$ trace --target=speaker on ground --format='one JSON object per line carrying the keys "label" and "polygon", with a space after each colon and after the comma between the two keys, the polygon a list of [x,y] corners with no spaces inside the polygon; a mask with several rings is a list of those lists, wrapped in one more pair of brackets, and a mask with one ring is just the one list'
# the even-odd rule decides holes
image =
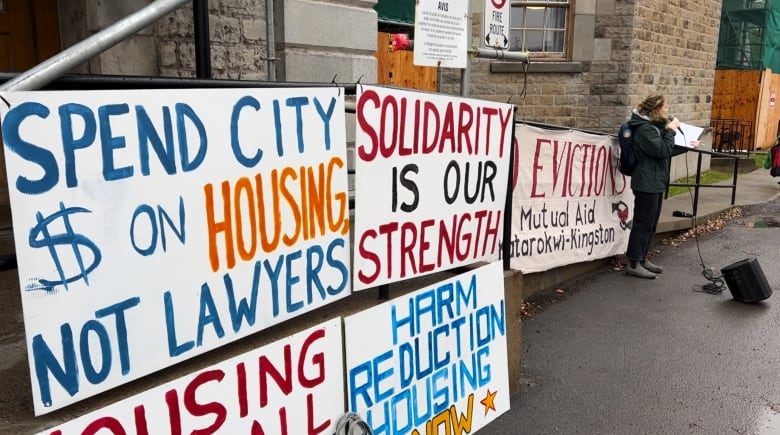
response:
{"label": "speaker on ground", "polygon": [[729,265],[721,269],[722,275],[734,299],[747,303],[754,303],[768,298],[772,295],[772,290],[768,283],[764,274],[756,258],[748,258]]}

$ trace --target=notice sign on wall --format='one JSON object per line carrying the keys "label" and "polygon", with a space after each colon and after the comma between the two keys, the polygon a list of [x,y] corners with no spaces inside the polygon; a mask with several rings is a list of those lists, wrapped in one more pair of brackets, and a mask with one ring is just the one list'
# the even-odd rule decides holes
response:
{"label": "notice sign on wall", "polygon": [[413,63],[419,66],[437,66],[455,68],[465,68],[468,60],[468,42],[467,23],[468,3],[464,1],[449,0],[418,0],[416,6]]}
{"label": "notice sign on wall", "polygon": [[2,127],[35,410],[42,414],[137,378],[347,296],[350,292],[348,199],[343,90],[299,89],[239,89],[84,92],[31,92],[3,94]]}
{"label": "notice sign on wall", "polygon": [[486,47],[504,49],[509,49],[509,23],[510,7],[509,0],[485,0],[484,25],[483,31],[484,35],[483,41]]}
{"label": "notice sign on wall", "polygon": [[509,399],[503,271],[500,262],[495,262],[345,318],[346,369],[349,410],[361,414],[376,435],[410,434],[415,435],[473,433],[509,409]]}
{"label": "notice sign on wall", "polygon": [[360,85],[357,97],[355,237],[354,261],[355,289],[364,289],[462,265],[498,258],[498,245],[502,235],[503,217],[507,188],[513,113],[513,106],[506,104]]}
{"label": "notice sign on wall", "polygon": [[269,435],[298,434],[331,434],[335,424],[343,414],[343,373],[341,319],[335,319],[318,326],[151,389],[41,433],[45,435],[112,434],[265,434]]}

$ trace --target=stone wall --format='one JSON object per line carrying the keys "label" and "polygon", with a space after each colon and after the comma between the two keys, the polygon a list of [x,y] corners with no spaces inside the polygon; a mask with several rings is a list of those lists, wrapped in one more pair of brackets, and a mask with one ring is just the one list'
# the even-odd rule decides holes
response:
{"label": "stone wall", "polygon": [[634,30],[632,40],[632,63],[629,93],[632,102],[638,103],[645,94],[656,91],[665,92],[670,98],[670,110],[689,123],[702,126],[709,125],[718,42],[721,2],[716,0],[693,0],[683,1],[676,5],[668,1],[653,0],[636,2],[634,10]]}
{"label": "stone wall", "polygon": [[[93,0],[74,0],[60,3],[60,29],[63,48],[69,47],[87,38],[148,5],[151,0],[124,0],[120,2],[104,2]],[[74,69],[73,73],[117,75],[158,75],[157,40],[153,25],[139,31],[136,35],[121,42]]]}
{"label": "stone wall", "polygon": [[[470,96],[477,98],[510,102],[519,106],[518,118],[538,122],[587,130],[612,133],[644,96],[653,92],[663,92],[669,96],[671,110],[687,123],[704,127],[709,125],[721,4],[719,0],[684,0],[677,2],[654,0],[581,0],[574,3],[573,31],[570,39],[569,62],[540,61],[532,55],[527,74],[522,64],[484,59],[472,59],[470,75]],[[452,94],[460,93],[460,70],[444,70],[442,76],[442,92]],[[472,1],[474,45],[479,44],[478,36],[482,25],[481,4]]]}
{"label": "stone wall", "polygon": [[[265,13],[265,0],[224,0],[209,2],[209,29],[211,74],[212,78],[242,80],[266,80],[268,76]],[[160,75],[167,77],[196,77],[195,32],[192,6],[188,5],[163,18],[155,26],[157,36],[159,43],[159,61]]]}
{"label": "stone wall", "polygon": [[[375,83],[377,67],[373,54],[376,48],[377,17],[373,7],[377,0],[310,1],[304,0],[274,0],[274,40],[269,42],[275,50],[274,70],[277,81],[315,82],[329,82],[333,80],[343,83]],[[192,4],[186,2],[184,6],[77,68],[73,72],[99,74],[139,75],[169,77],[196,77],[195,33]],[[211,77],[221,79],[246,80],[268,80],[269,74],[266,0],[213,0],[208,2]],[[63,45],[65,49],[149,4],[151,0],[126,0],[111,2],[95,0],[75,0],[61,3],[60,16]]]}

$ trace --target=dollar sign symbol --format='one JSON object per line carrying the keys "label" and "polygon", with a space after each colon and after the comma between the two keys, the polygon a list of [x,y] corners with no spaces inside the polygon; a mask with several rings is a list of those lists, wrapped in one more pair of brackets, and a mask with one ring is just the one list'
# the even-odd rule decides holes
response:
{"label": "dollar sign symbol", "polygon": [[[44,218],[41,212],[36,212],[37,225],[30,230],[29,245],[33,248],[47,248],[58,271],[59,280],[38,279],[40,286],[36,289],[42,289],[51,292],[55,286],[62,284],[68,290],[68,284],[82,279],[89,286],[88,276],[99,264],[102,258],[99,248],[89,239],[85,236],[74,232],[70,222],[69,215],[77,213],[91,213],[90,210],[80,207],[71,207],[67,208],[60,202],[60,210]],[[65,245],[70,246],[79,270],[76,274],[66,277],[58,251],[57,245]],[[65,231],[60,234],[50,234],[49,225],[61,217]],[[80,246],[85,247],[92,251],[93,260],[90,266],[85,268]]]}

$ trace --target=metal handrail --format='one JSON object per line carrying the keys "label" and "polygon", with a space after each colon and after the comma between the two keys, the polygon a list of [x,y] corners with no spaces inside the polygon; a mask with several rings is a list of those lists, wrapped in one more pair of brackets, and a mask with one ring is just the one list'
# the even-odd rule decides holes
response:
{"label": "metal handrail", "polygon": [[[692,215],[697,217],[699,192],[701,187],[712,188],[731,188],[732,190],[730,205],[735,205],[738,174],[739,156],[719,152],[695,149],[690,150],[698,153],[696,174],[694,183],[668,183],[665,198],[668,198],[669,191],[669,187],[694,187],[694,195],[692,209]],[[703,154],[708,154],[712,156],[729,158],[734,159],[733,178],[732,184],[725,185],[723,184],[701,184],[701,170]]]}
{"label": "metal handrail", "polygon": [[0,91],[18,91],[39,89],[95,56],[117,44],[163,17],[181,7],[190,0],[156,0],[147,6],[61,52],[0,86]]}

